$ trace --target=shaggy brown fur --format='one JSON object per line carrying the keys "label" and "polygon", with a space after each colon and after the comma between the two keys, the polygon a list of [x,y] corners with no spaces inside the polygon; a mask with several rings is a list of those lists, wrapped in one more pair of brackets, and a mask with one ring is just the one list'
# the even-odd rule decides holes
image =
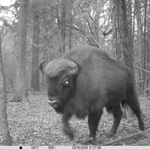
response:
{"label": "shaggy brown fur", "polygon": [[54,60],[48,63],[45,69],[46,74],[48,79],[48,90],[49,104],[55,109],[57,113],[62,113],[63,130],[72,140],[73,136],[73,132],[69,124],[70,119],[74,114],[77,118],[82,119],[88,116],[88,123],[90,132],[89,137],[93,139],[96,137],[96,133],[97,129],[104,107],[105,107],[108,112],[112,113],[114,118],[112,127],[109,133],[110,136],[114,135],[116,132],[122,117],[122,113],[121,111],[120,104],[128,104],[135,114],[138,120],[140,130],[144,130],[144,123],[141,116],[141,112],[139,103],[138,98],[134,84],[134,77],[132,71],[125,65],[114,60],[110,58],[106,52],[100,49],[94,47],[88,46],[77,46],[64,55],[62,58]]}
{"label": "shaggy brown fur", "polygon": [[46,74],[50,77],[58,76],[60,72],[61,72],[67,69],[68,68],[72,69],[76,69],[77,67],[77,66],[73,61],[66,59],[56,59],[48,63],[44,70],[45,74]]}

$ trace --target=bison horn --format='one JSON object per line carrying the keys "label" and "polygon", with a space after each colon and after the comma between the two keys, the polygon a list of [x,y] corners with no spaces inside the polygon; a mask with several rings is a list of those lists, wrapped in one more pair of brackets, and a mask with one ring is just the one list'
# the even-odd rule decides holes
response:
{"label": "bison horn", "polygon": [[70,71],[69,70],[69,74],[73,74],[71,75],[75,74],[78,74],[81,67],[80,66],[78,63],[71,59],[70,61],[74,64]]}
{"label": "bison horn", "polygon": [[43,64],[44,66],[45,62],[46,61],[42,62],[39,66],[39,68],[43,74],[46,74],[44,70]]}

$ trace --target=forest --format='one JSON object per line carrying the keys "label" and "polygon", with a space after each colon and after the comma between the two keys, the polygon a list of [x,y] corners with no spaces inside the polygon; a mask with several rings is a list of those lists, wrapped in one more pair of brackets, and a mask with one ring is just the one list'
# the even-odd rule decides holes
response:
{"label": "forest", "polygon": [[107,52],[110,58],[127,65],[133,73],[135,78],[135,85],[139,99],[145,124],[145,131],[139,131],[138,126],[137,119],[127,107],[128,112],[124,111],[125,115],[122,120],[116,135],[111,138],[106,137],[106,131],[112,126],[112,116],[107,114],[105,111],[100,123],[98,131],[96,145],[144,145],[148,146],[150,142],[150,120],[149,116],[150,112],[150,27],[150,0],[12,0],[6,5],[0,4],[0,145],[59,145],[81,145],[88,137],[89,129],[88,131],[87,118],[84,120],[79,120],[75,117],[72,118],[70,123],[72,125],[76,135],[73,141],[70,140],[63,134],[61,120],[61,116],[54,111],[47,103],[47,84],[45,76],[39,69],[39,65],[43,62],[47,63],[62,56],[71,49],[78,45],[88,45],[96,47]]}

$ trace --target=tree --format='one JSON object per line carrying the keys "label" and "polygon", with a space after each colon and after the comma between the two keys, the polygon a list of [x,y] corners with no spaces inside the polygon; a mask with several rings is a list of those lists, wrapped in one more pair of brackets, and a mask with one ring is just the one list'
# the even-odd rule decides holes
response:
{"label": "tree", "polygon": [[[143,48],[143,46],[142,42],[143,44],[142,39],[142,21],[141,16],[140,1],[138,0],[133,1],[135,2],[135,10],[136,14],[135,12],[137,23],[137,43],[136,41],[139,54],[137,55],[139,55],[139,59],[138,59],[139,61],[137,63],[139,68],[140,66],[141,68],[141,60],[140,60],[142,56],[141,57],[141,52]],[[144,88],[142,84],[142,82],[140,82],[139,85],[139,93],[140,95],[144,94],[143,91],[144,89],[142,88]],[[142,74],[140,70],[138,72],[139,76],[139,80],[142,80]]]}
{"label": "tree", "polygon": [[3,142],[2,144],[6,146],[11,145],[12,145],[12,140],[9,132],[9,128],[7,118],[7,112],[6,97],[6,84],[5,80],[6,82],[5,76],[2,58],[2,51],[1,44],[2,46],[1,42],[2,44],[1,39],[1,31],[0,34],[0,86],[1,84],[0,89],[0,127],[3,138]]}
{"label": "tree", "polygon": [[[147,63],[149,60],[149,55],[148,51],[149,53],[147,46],[148,48],[147,43],[147,12],[148,6],[147,7],[148,3],[148,2],[149,1],[145,0],[144,5],[145,6],[144,13],[144,27],[143,34],[144,32],[143,42],[142,57],[142,68],[144,69],[148,69],[147,64]],[[143,85],[143,94],[145,95],[146,84],[147,78],[147,73],[143,72],[142,71],[143,78],[143,82],[144,80]]]}
{"label": "tree", "polygon": [[27,31],[27,27],[28,11],[28,0],[21,0],[20,6],[19,19],[19,25],[18,38],[19,44],[17,60],[17,64],[16,78],[15,93],[14,100],[11,101],[20,101],[25,100],[27,99],[26,88],[26,47]]}
{"label": "tree", "polygon": [[65,42],[66,38],[66,12],[67,4],[67,0],[61,0],[61,10],[60,25],[60,29],[61,43],[61,55],[65,52],[66,40]]}
{"label": "tree", "polygon": [[134,2],[135,4],[135,14],[137,23],[136,30],[137,28],[135,36],[136,41],[135,46],[137,50],[138,54],[138,58],[136,62],[136,68],[138,68],[138,72],[139,86],[139,91],[140,95],[145,96],[148,91],[149,94],[150,90],[150,86],[149,84],[150,78],[149,73],[148,73],[150,69],[150,63],[149,65],[150,59],[150,57],[149,52],[150,54],[149,45],[149,35],[150,29],[149,31],[150,24],[148,20],[149,16],[150,9],[149,5],[149,1],[147,0],[141,1],[137,0],[138,1]]}
{"label": "tree", "polygon": [[40,32],[39,17],[38,6],[38,2],[34,1],[33,2],[32,6],[33,16],[33,34],[32,47],[33,51],[32,58],[32,68],[31,83],[31,88],[35,91],[40,91],[39,80],[39,67],[38,69],[39,61],[39,36]]}
{"label": "tree", "polygon": [[71,27],[73,23],[73,16],[72,12],[73,6],[72,7],[73,3],[73,0],[68,0],[68,11],[69,9],[68,13],[67,17],[68,15],[68,21],[70,26],[69,29],[68,33],[69,32],[68,34],[69,38],[69,44],[68,42],[69,48],[70,50],[72,46],[72,28]]}
{"label": "tree", "polygon": [[[26,82],[30,86],[37,91],[39,90],[39,74],[37,69],[38,61],[46,61],[46,63],[52,59],[56,57],[60,57],[65,51],[76,45],[80,45],[86,44],[94,46],[99,47],[107,51],[111,57],[115,58],[119,61],[126,62],[129,67],[133,68],[133,64],[141,69],[134,69],[136,77],[136,81],[139,88],[140,94],[144,94],[144,92],[148,85],[147,85],[150,80],[149,74],[143,72],[142,70],[150,70],[149,60],[150,62],[149,49],[150,42],[149,37],[150,33],[149,26],[150,26],[149,19],[149,15],[150,9],[148,0],[138,1],[140,0],[128,0],[124,1],[126,8],[126,17],[124,15],[122,8],[123,8],[122,1],[98,0],[51,0],[35,0],[30,3],[33,4],[38,4],[37,9],[34,5],[29,5],[28,19],[27,56],[27,77]],[[15,83],[14,79],[9,72],[11,72],[15,77],[16,71],[18,75],[19,74],[14,68],[13,74],[11,70],[14,67],[11,67],[13,63],[10,62],[11,58],[6,53],[6,59],[3,65],[10,66],[6,68],[7,76],[9,81],[8,85]],[[18,10],[20,10],[18,5],[22,1],[17,1],[17,3],[13,5],[16,9],[16,15],[15,22],[11,29],[10,34],[15,36],[11,39],[11,43],[13,39],[18,43],[14,45],[17,47],[20,39],[16,35],[17,28],[15,28],[18,18]],[[10,53],[13,58],[16,58],[16,48],[10,52],[6,50],[5,52]],[[124,21],[123,18],[127,18],[128,22]],[[19,80],[18,76],[17,76],[16,80]],[[10,81],[8,77],[12,77]],[[21,63],[17,63],[16,62],[17,66]],[[117,2],[114,4],[113,6],[113,2]],[[115,5],[118,3],[120,3],[119,5]],[[11,10],[15,10],[13,7]],[[33,51],[29,50],[33,48]],[[16,89],[14,86],[11,87]],[[10,37],[9,35],[6,36]]]}
{"label": "tree", "polygon": [[122,31],[122,41],[123,49],[124,61],[127,66],[133,71],[131,72],[134,72],[133,67],[133,46],[132,33],[132,29],[130,25],[129,27],[129,22],[127,16],[126,1],[127,0],[122,0],[120,1],[121,3],[121,11],[122,13],[120,14],[122,19],[121,25]]}
{"label": "tree", "polygon": [[[130,68],[134,75],[133,64],[133,47],[132,32],[129,32],[129,30],[132,31],[129,26],[128,18],[127,17],[126,0],[113,0],[115,8],[115,14],[118,14],[114,16],[116,17],[116,18],[115,22],[116,20],[117,25],[115,29],[116,34],[114,35],[119,35],[120,41],[119,43],[116,41],[117,44],[120,44],[119,48],[120,47],[121,47],[123,56],[123,60],[126,65]],[[130,111],[129,107],[126,107],[128,114],[127,112],[127,116],[132,116],[132,112]],[[118,52],[121,49],[117,49]],[[116,39],[119,37],[115,38],[117,37],[114,38]]]}
{"label": "tree", "polygon": [[113,0],[115,9],[114,12],[114,34],[113,34],[115,41],[114,40],[116,51],[118,61],[124,61],[124,62],[133,72],[133,44],[132,39],[129,33],[129,29],[130,29],[128,20],[127,15],[126,5],[125,0],[120,0],[122,1],[117,0]]}

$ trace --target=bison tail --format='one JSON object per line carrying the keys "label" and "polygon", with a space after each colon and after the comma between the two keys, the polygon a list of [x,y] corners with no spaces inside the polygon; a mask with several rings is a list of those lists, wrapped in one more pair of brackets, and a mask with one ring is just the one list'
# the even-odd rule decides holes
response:
{"label": "bison tail", "polygon": [[[129,106],[123,101],[120,103],[119,103],[121,111],[123,112],[123,110],[127,107]],[[106,107],[106,109],[109,114],[113,112],[114,108],[114,106],[108,106],[110,107]]]}
{"label": "bison tail", "polygon": [[124,101],[123,100],[120,104],[121,110],[126,108],[127,107],[128,107],[127,103]]}
{"label": "bison tail", "polygon": [[125,119],[132,117],[134,113],[133,112],[129,106],[126,102],[122,101],[120,104],[121,109],[123,116],[123,118],[127,118]]}
{"label": "bison tail", "polygon": [[[120,108],[123,115],[122,114],[123,118],[128,118],[130,114],[130,117],[133,113],[133,112],[125,101],[123,101],[119,104],[120,106]],[[110,106],[112,107],[106,107],[107,112],[109,113],[113,113],[114,109],[114,106]],[[132,113],[127,113],[130,112]]]}

